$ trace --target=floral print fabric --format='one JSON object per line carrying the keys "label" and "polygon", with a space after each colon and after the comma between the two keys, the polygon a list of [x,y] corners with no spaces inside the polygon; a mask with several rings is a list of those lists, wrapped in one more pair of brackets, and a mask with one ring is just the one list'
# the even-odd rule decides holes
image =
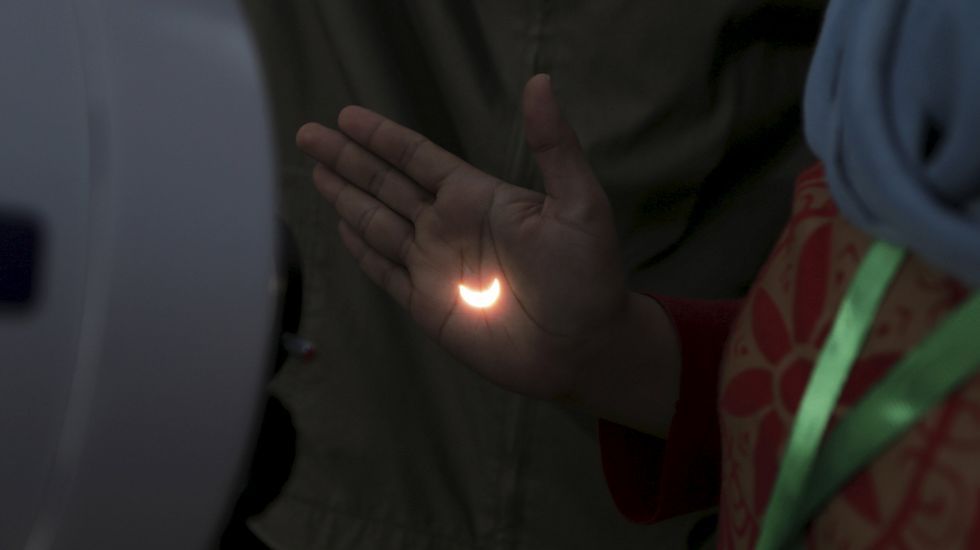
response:
{"label": "floral print fabric", "polygon": [[[680,398],[667,442],[659,447],[644,443],[645,437],[622,427],[600,422],[600,438],[607,481],[618,507],[632,520],[651,522],[719,502],[718,547],[724,550],[751,549],[755,543],[792,422],[818,353],[829,331],[839,304],[872,239],[841,218],[827,188],[822,167],[818,164],[799,177],[791,217],[738,313],[725,327],[719,327],[717,311],[732,307],[732,303],[659,299],[674,319],[681,340],[683,367]],[[806,534],[808,548],[843,550],[876,549],[980,549],[980,379],[978,375],[931,411],[839,492],[811,523]],[[910,254],[886,294],[866,342],[844,388],[829,429],[909,350],[971,293],[965,286]],[[705,388],[711,378],[718,381],[717,392]],[[713,457],[705,458],[705,451],[714,449]]]}

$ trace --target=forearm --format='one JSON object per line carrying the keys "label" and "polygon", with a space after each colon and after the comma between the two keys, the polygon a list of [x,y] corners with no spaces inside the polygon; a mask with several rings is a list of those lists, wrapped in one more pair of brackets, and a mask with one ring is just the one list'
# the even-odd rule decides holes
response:
{"label": "forearm", "polygon": [[584,409],[597,416],[660,437],[666,437],[679,393],[681,362],[681,352],[679,338],[669,315],[656,300],[638,293],[631,293],[622,320],[604,336],[602,359],[583,369],[575,384],[575,390],[567,401],[574,406]]}

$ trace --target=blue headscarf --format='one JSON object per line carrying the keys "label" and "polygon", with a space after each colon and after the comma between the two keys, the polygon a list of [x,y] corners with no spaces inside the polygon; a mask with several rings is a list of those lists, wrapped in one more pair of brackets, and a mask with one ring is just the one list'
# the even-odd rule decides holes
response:
{"label": "blue headscarf", "polygon": [[804,103],[806,136],[818,157],[825,162],[829,187],[844,217],[875,237],[908,247],[930,263],[974,287],[980,286],[980,0],[831,0],[807,82]]}

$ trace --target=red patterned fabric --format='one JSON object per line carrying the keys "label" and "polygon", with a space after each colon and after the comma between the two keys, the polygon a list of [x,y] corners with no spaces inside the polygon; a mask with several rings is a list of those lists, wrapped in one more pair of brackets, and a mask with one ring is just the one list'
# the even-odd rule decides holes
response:
{"label": "red patterned fabric", "polygon": [[[818,352],[825,339],[843,294],[872,239],[840,219],[826,188],[822,168],[817,165],[798,179],[792,217],[725,337],[710,313],[711,302],[688,305],[664,301],[681,335],[684,364],[681,397],[668,440],[656,457],[651,457],[644,467],[660,466],[659,479],[672,479],[673,484],[649,484],[644,487],[655,495],[622,497],[622,489],[611,480],[629,478],[621,469],[635,467],[616,460],[630,451],[621,444],[603,450],[605,469],[615,498],[622,508],[636,502],[659,503],[647,520],[663,519],[674,507],[669,502],[710,504],[710,498],[684,491],[694,483],[676,478],[710,479],[720,474],[719,548],[748,549],[755,543],[789,429]],[[920,421],[840,492],[808,527],[807,539],[809,548],[851,549],[876,548],[980,549],[980,377],[976,377]],[[869,337],[843,391],[830,428],[902,355],[929,334],[943,317],[965,299],[969,290],[913,256],[904,264],[884,300]],[[706,373],[718,372],[717,408],[703,402]],[[709,459],[701,451],[714,448],[708,439],[719,435],[707,429],[716,410],[720,428],[720,451]],[[706,349],[725,347],[720,369],[696,361],[709,361]],[[631,435],[634,444],[647,445],[642,436]],[[609,425],[602,425],[601,435],[610,431]]]}

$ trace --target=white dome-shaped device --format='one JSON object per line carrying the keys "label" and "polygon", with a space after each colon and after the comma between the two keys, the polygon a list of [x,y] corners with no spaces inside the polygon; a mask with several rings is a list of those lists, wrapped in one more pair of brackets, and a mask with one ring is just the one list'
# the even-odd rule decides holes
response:
{"label": "white dome-shaped device", "polygon": [[257,59],[235,0],[28,0],[0,3],[0,438],[0,549],[185,549],[213,547],[235,496],[249,451],[270,355],[275,313],[275,206],[273,150]]}

